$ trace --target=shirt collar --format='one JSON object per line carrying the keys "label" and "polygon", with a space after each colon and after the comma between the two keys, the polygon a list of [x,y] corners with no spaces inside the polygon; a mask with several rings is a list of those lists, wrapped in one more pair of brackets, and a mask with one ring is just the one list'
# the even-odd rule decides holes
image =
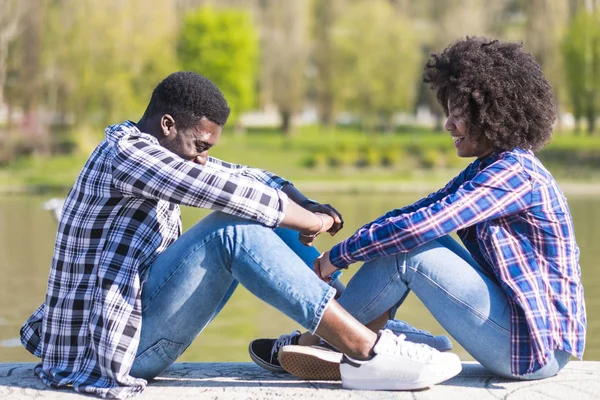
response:
{"label": "shirt collar", "polygon": [[477,160],[479,163],[478,170],[482,170],[486,168],[498,159],[501,152],[500,150],[496,150],[485,156],[484,157]]}

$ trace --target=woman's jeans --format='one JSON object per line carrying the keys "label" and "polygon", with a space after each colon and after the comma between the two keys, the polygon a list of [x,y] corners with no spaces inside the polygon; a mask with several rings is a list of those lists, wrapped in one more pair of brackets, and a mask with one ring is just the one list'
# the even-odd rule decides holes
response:
{"label": "woman's jeans", "polygon": [[511,316],[507,296],[494,278],[478,265],[465,248],[449,236],[445,236],[405,253],[375,259],[364,264],[354,276],[338,301],[347,310],[364,325],[388,311],[392,317],[411,289],[447,332],[481,364],[493,373],[505,377],[523,379],[539,379],[553,376],[566,365],[570,354],[556,349],[547,365],[532,374],[514,377],[511,372]]}
{"label": "woman's jeans", "polygon": [[[253,294],[290,317],[312,333],[316,330],[326,307],[335,294],[335,289],[320,280],[308,265],[291,247],[302,246],[293,231],[281,229],[272,230],[256,223],[215,211],[188,230],[155,260],[149,269],[142,290],[142,327],[139,347],[131,372],[132,376],[151,379],[169,367],[218,313],[230,298],[239,282]],[[318,254],[315,249],[298,247],[297,251],[311,264]]]}

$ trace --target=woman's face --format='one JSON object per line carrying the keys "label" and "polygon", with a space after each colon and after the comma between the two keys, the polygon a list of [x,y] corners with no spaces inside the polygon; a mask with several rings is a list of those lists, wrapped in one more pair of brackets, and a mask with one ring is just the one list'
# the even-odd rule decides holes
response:
{"label": "woman's face", "polygon": [[451,134],[454,141],[454,145],[457,151],[457,155],[464,158],[473,157],[481,158],[491,153],[493,149],[488,139],[483,136],[477,136],[471,133],[466,120],[452,109],[450,100],[448,103],[448,118],[445,124],[445,130]]}

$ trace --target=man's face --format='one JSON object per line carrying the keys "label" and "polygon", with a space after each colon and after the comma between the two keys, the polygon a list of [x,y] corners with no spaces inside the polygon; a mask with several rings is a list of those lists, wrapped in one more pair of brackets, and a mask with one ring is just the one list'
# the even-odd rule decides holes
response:
{"label": "man's face", "polygon": [[162,117],[161,122],[161,126],[164,136],[158,141],[162,146],[184,159],[202,165],[206,164],[208,156],[208,150],[217,143],[222,132],[222,127],[206,118],[202,118],[198,124],[186,130],[177,130],[176,125],[171,116],[167,114]]}
{"label": "man's face", "polygon": [[467,121],[454,110],[452,109],[450,100],[448,103],[448,117],[444,127],[446,131],[450,132],[454,141],[454,147],[455,145],[458,157],[474,157],[481,158],[491,153],[493,149],[488,139],[483,136],[475,135],[468,125]]}

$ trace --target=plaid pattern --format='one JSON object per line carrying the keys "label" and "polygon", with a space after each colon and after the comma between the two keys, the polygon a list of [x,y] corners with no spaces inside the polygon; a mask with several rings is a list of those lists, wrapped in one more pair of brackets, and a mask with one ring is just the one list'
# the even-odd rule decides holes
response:
{"label": "plaid pattern", "polygon": [[139,342],[141,318],[141,277],[156,257],[178,238],[181,232],[180,204],[219,210],[275,227],[281,222],[288,197],[279,189],[286,181],[267,172],[227,163],[211,158],[205,167],[182,159],[160,146],[155,138],[138,130],[134,123],[128,122],[106,128],[106,139],[96,148],[81,172],[64,205],[58,229],[45,301],[21,328],[21,340],[26,349],[43,360],[35,367],[35,373],[49,386],[73,385],[75,390],[109,398],[126,398],[142,391],[147,381],[129,376]]}
{"label": "plaid pattern", "polygon": [[361,228],[349,238],[333,247],[330,257],[333,264],[342,268],[352,263],[408,251],[431,240],[456,231],[466,247],[477,261],[493,275],[507,294],[512,313],[512,373],[518,375],[528,374],[536,371],[546,364],[552,350],[560,349],[582,358],[585,342],[586,319],[578,249],[567,201],[551,175],[531,152],[519,149],[495,153],[482,160],[476,160],[444,188],[410,206],[391,211]]}

